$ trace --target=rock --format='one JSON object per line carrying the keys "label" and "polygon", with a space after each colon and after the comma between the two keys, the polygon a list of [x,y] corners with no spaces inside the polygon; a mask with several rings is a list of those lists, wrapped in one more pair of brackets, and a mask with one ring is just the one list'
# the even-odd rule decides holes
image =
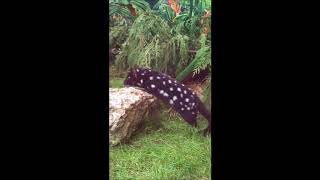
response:
{"label": "rock", "polygon": [[134,132],[136,132],[139,128],[139,127],[143,122],[149,109],[156,105],[156,97],[150,94],[136,88],[131,87],[127,88],[109,88],[109,93],[110,97],[109,104],[109,145],[114,146],[120,143],[124,143],[128,141]]}

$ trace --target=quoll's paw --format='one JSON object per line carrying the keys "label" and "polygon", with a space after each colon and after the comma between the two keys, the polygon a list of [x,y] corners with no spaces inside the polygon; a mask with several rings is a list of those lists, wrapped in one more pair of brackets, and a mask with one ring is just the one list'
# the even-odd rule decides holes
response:
{"label": "quoll's paw", "polygon": [[192,127],[197,128],[198,126],[196,120],[192,125]]}
{"label": "quoll's paw", "polygon": [[208,137],[211,135],[211,130],[208,128],[207,128],[203,130],[203,136]]}

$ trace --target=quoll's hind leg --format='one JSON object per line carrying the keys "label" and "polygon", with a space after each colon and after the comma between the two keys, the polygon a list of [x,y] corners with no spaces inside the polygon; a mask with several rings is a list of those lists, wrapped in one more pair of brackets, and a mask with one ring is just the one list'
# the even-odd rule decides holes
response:
{"label": "quoll's hind leg", "polygon": [[199,127],[198,126],[196,120],[193,126],[195,128]]}
{"label": "quoll's hind leg", "polygon": [[205,136],[209,136],[211,133],[211,122],[210,122],[207,128],[203,130],[203,135]]}
{"label": "quoll's hind leg", "polygon": [[197,124],[196,117],[190,113],[183,113],[185,114],[181,114],[182,118],[189,124],[193,127],[196,128],[197,126]]}

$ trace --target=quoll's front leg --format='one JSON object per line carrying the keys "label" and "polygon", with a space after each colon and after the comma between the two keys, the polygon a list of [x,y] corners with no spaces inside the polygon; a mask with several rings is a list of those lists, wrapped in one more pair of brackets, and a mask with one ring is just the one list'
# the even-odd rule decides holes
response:
{"label": "quoll's front leg", "polygon": [[203,131],[203,135],[205,136],[209,136],[211,133],[211,125],[210,125],[205,129]]}
{"label": "quoll's front leg", "polygon": [[193,125],[192,126],[192,127],[197,128],[198,126],[196,120]]}

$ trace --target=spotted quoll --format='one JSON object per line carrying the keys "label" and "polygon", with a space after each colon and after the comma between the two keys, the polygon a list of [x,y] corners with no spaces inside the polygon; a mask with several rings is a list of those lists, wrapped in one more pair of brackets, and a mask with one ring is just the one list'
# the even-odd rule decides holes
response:
{"label": "spotted quoll", "polygon": [[138,87],[147,92],[155,96],[171,106],[174,110],[180,114],[184,120],[194,127],[197,127],[196,119],[199,111],[208,121],[208,127],[204,130],[204,134],[211,133],[211,114],[197,96],[197,95],[184,85],[173,78],[166,74],[155,71],[150,69],[142,68],[130,69],[127,77],[124,81],[124,86],[131,86]]}

